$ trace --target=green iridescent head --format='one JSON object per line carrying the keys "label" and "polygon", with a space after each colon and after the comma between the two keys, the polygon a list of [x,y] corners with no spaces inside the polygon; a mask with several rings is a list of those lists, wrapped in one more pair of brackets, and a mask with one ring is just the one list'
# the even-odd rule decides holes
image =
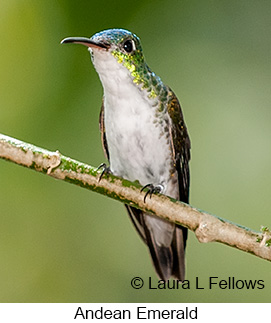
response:
{"label": "green iridescent head", "polygon": [[110,70],[110,64],[112,63],[106,65],[106,61],[109,53],[115,58],[117,62],[125,67],[129,71],[134,83],[140,86],[141,90],[146,89],[150,98],[154,98],[161,95],[164,97],[167,95],[166,90],[158,76],[151,72],[145,61],[141,46],[140,39],[134,34],[129,31],[122,29],[108,29],[95,34],[91,38],[77,37],[72,37],[66,38],[60,43],[76,43],[84,45],[88,47],[92,55],[93,63],[101,78],[103,74],[107,73],[109,76]]}
{"label": "green iridescent head", "polygon": [[100,49],[108,51],[117,59],[119,63],[123,63],[130,71],[134,69],[133,65],[144,64],[144,58],[139,38],[134,34],[129,31],[122,29],[110,29],[97,33],[90,38],[78,37],[72,37],[66,38],[60,43],[77,43],[82,44],[92,49]]}
{"label": "green iridescent head", "polygon": [[109,50],[112,54],[115,57],[121,62],[127,62],[137,64],[144,63],[144,58],[139,38],[134,34],[126,30],[122,29],[110,29],[98,33],[91,37],[91,40],[96,43],[105,45]]}

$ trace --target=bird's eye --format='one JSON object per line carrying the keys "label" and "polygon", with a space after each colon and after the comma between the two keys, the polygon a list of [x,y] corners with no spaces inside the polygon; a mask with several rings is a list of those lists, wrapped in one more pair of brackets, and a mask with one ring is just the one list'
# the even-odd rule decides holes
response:
{"label": "bird's eye", "polygon": [[124,50],[128,53],[130,53],[134,50],[133,41],[129,39],[125,41],[123,45]]}

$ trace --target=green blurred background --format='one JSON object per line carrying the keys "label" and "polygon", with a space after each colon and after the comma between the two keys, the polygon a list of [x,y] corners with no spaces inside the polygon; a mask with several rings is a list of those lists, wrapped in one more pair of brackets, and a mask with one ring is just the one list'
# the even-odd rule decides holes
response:
{"label": "green blurred background", "polygon": [[[181,102],[192,142],[191,181],[191,205],[259,231],[261,225],[270,225],[271,152],[270,145],[271,59],[271,2],[247,0],[194,1],[183,0],[167,1],[80,1],[2,0],[0,4],[0,37],[1,41],[0,62],[0,132],[50,150],[58,149],[61,153],[95,166],[104,161],[98,126],[98,118],[101,102],[102,88],[87,51],[83,46],[61,46],[59,41],[68,36],[89,36],[106,28],[121,27],[131,30],[140,36],[149,66],[174,90]],[[193,285],[190,290],[132,290],[130,280],[135,276],[157,280],[147,250],[134,230],[122,205],[107,198],[4,161],[0,159],[0,302],[261,302],[270,301],[271,287],[270,263],[250,255],[217,243],[200,244],[190,232],[187,250],[187,278],[193,282],[198,275],[205,290],[196,290]],[[263,279],[266,287],[261,290],[207,290],[207,278],[215,275],[222,279]]]}

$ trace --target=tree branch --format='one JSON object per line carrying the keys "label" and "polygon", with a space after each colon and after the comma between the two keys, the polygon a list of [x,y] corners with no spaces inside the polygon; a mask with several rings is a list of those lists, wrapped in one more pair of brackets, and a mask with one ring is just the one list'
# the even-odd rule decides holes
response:
{"label": "tree branch", "polygon": [[20,165],[27,167],[64,181],[75,184],[93,191],[100,193],[117,200],[158,216],[159,217],[184,226],[193,231],[200,242],[211,242],[216,241],[250,253],[267,260],[271,261],[271,234],[267,227],[262,228],[262,232],[257,232],[219,217],[215,216],[199,210],[179,201],[173,199],[161,194],[153,195],[151,199],[147,198],[145,204],[143,200],[145,192],[140,192],[142,187],[135,182],[130,182],[124,179],[108,174],[99,181],[100,172],[95,168],[62,155],[58,151],[52,152],[46,150],[1,134],[0,135],[0,158],[8,160]]}

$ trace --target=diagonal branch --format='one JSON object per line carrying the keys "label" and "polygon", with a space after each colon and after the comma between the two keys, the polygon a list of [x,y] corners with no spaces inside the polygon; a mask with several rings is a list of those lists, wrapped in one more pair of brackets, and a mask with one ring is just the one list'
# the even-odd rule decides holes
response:
{"label": "diagonal branch", "polygon": [[0,135],[0,158],[11,161],[15,163],[67,182],[72,183],[112,198],[158,216],[162,218],[182,225],[194,232],[200,242],[209,242],[216,241],[250,253],[267,260],[271,261],[271,236],[270,232],[266,227],[262,229],[262,232],[257,232],[219,217],[204,212],[178,201],[161,194],[153,195],[151,199],[147,198],[144,204],[144,193],[140,192],[142,187],[138,184],[112,175],[106,175],[99,181],[100,172],[95,168],[88,165],[64,156],[57,151],[51,152],[46,150],[1,134]]}

